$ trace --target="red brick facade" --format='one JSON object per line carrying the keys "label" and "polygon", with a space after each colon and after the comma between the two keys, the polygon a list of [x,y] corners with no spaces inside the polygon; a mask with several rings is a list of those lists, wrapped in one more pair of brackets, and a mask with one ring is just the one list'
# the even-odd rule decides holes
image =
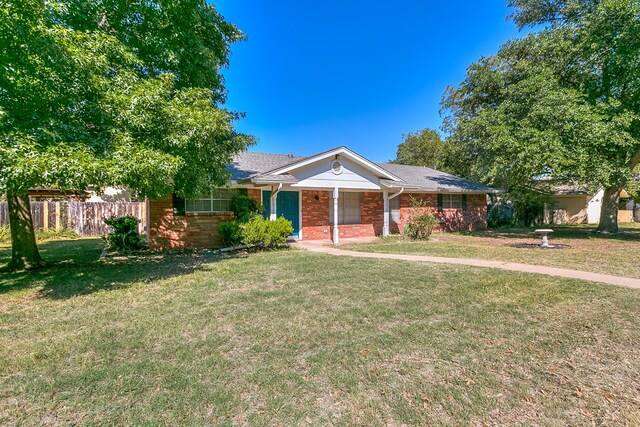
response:
{"label": "red brick facade", "polygon": [[486,217],[487,213],[487,206],[486,195],[482,194],[478,195],[467,195],[467,210],[455,209],[444,209],[439,213],[437,209],[437,194],[433,193],[419,193],[415,194],[400,194],[400,224],[390,224],[390,231],[393,233],[403,233],[404,229],[404,224],[407,220],[412,208],[411,197],[421,200],[428,206],[428,210],[438,217],[442,225],[438,231],[469,231],[487,229]]}
{"label": "red brick facade", "polygon": [[[183,216],[174,215],[171,195],[162,200],[149,200],[149,244],[151,249],[211,247],[222,246],[223,242],[218,232],[218,225],[222,222],[233,220],[234,216],[232,212],[212,213],[188,213]],[[411,208],[411,196],[417,197],[427,202],[430,210],[442,220],[441,231],[486,229],[486,215],[487,211],[485,195],[467,195],[467,210],[447,209],[437,212],[437,194],[400,194],[400,224],[390,223],[390,233],[402,233]],[[330,214],[329,210],[331,191],[301,190],[302,213],[302,240],[331,240],[333,228],[329,223]],[[384,201],[382,192],[363,192],[361,198],[361,224],[339,225],[340,238],[371,237],[382,234],[384,221]],[[248,196],[262,203],[260,189],[248,189]]]}
{"label": "red brick facade", "polygon": [[203,248],[223,246],[222,238],[218,232],[218,225],[222,222],[233,220],[235,215],[231,212],[209,213],[188,213],[184,215],[174,215],[172,197],[168,196],[163,199],[155,200],[149,199],[149,246],[151,250],[155,250],[179,248]]}

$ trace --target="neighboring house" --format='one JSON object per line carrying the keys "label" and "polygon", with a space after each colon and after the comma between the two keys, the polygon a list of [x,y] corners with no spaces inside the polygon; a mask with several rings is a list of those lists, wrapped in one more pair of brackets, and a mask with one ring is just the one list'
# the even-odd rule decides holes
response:
{"label": "neighboring house", "polygon": [[80,190],[64,191],[57,188],[32,188],[27,191],[31,201],[85,201],[89,195],[87,191]]}
{"label": "neighboring house", "polygon": [[141,198],[136,198],[129,189],[121,187],[104,187],[101,191],[97,191],[92,185],[87,190],[89,197],[85,200],[88,202],[129,202],[141,200]]}
{"label": "neighboring house", "polygon": [[273,219],[282,216],[292,221],[295,237],[302,240],[331,240],[337,244],[341,238],[366,237],[402,232],[412,196],[426,201],[439,218],[442,230],[469,230],[486,228],[487,194],[497,192],[492,188],[429,168],[389,164],[374,163],[345,147],[335,149],[306,157],[248,152],[237,155],[229,166],[231,181],[227,189],[217,189],[212,196],[187,201],[174,195],[160,200],[149,200],[149,242],[152,249],[184,247],[208,247],[221,246],[222,242],[217,229],[221,222],[232,220],[235,216],[229,210],[229,203],[235,191],[246,191],[248,195],[263,204],[266,217]]}
{"label": "neighboring house", "polygon": [[[602,204],[602,198],[605,190],[601,189],[594,194],[586,189],[568,185],[560,185],[552,188],[552,192],[549,196],[549,202],[545,210],[545,223],[554,224],[595,224],[599,223]],[[618,222],[622,223],[629,222],[634,222],[634,210],[636,215],[640,215],[640,206],[636,204],[627,192],[623,190],[621,194],[621,204],[618,214]]]}

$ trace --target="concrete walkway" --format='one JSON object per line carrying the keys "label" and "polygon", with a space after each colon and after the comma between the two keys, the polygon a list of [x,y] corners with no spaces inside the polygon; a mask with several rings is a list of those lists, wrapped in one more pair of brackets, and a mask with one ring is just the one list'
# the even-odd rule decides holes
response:
{"label": "concrete walkway", "polygon": [[440,257],[417,255],[393,254],[383,253],[361,252],[342,250],[324,243],[319,243],[299,241],[293,245],[313,252],[341,256],[347,256],[361,258],[386,259],[406,261],[423,262],[462,265],[489,268],[494,268],[519,272],[540,274],[595,282],[640,289],[640,279],[631,278],[562,268],[498,261],[475,259]]}

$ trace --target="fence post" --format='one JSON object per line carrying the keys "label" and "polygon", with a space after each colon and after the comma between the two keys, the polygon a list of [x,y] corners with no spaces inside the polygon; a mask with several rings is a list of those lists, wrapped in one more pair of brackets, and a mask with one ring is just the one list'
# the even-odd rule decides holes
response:
{"label": "fence post", "polygon": [[56,231],[60,230],[61,226],[60,221],[61,212],[60,203],[61,202],[57,201],[55,203],[55,227]]}
{"label": "fence post", "polygon": [[43,211],[43,229],[44,231],[48,231],[48,213],[49,215],[48,207],[48,203],[49,202],[45,201],[42,203]]}

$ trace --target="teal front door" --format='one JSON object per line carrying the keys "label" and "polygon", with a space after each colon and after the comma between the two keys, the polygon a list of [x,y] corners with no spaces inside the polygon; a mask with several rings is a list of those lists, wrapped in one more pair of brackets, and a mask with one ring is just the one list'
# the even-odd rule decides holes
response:
{"label": "teal front door", "polygon": [[[283,216],[292,222],[293,228],[293,235],[297,237],[299,234],[299,192],[293,191],[280,191],[277,195],[277,217]],[[264,191],[263,189],[262,196],[264,211],[264,217],[269,219],[270,209],[270,201],[271,191]]]}

